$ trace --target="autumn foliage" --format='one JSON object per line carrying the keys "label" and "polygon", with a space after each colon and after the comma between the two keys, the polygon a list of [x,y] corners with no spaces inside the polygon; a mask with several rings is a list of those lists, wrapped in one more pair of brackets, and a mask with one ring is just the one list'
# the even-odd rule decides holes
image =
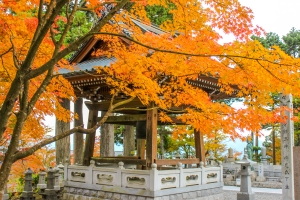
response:
{"label": "autumn foliage", "polygon": [[[13,163],[32,154],[43,146],[76,132],[91,133],[104,122],[109,113],[116,109],[121,104],[112,104],[105,117],[92,130],[78,127],[54,137],[46,136],[48,128],[43,122],[46,115],[55,115],[58,119],[66,122],[72,120],[76,115],[60,106],[61,98],[67,98],[73,102],[75,98],[71,85],[59,75],[59,69],[72,68],[64,58],[78,49],[81,44],[93,37],[103,41],[106,47],[92,53],[96,57],[102,56],[115,57],[117,61],[107,68],[98,66],[97,72],[106,75],[106,83],[111,87],[111,96],[116,97],[121,94],[129,98],[123,104],[137,97],[145,106],[152,102],[160,109],[160,118],[166,121],[170,120],[165,113],[174,106],[184,106],[183,115],[177,116],[181,120],[208,135],[216,131],[227,133],[233,138],[241,136],[239,130],[259,131],[262,124],[280,121],[279,111],[286,108],[278,108],[271,112],[265,108],[272,103],[271,92],[283,92],[299,96],[299,70],[300,64],[299,59],[292,58],[275,46],[267,50],[257,41],[249,40],[250,35],[263,33],[262,29],[252,24],[253,14],[249,8],[243,6],[236,0],[179,0],[161,1],[155,0],[133,1],[125,0],[110,2],[91,0],[82,1],[50,0],[2,0],[0,6],[0,143],[8,149],[5,155],[0,157],[3,162],[0,169],[0,191],[2,191]],[[218,100],[212,100],[210,94],[194,86],[189,82],[197,79],[199,75],[203,75],[217,78],[222,93],[244,98],[245,108],[235,109]],[[151,25],[144,9],[144,5],[159,5],[167,8],[170,3],[174,6],[169,11],[172,15],[172,20],[165,21],[161,26],[161,34],[157,35],[151,32],[144,32],[133,23],[132,19],[141,20]],[[84,11],[101,18],[101,20],[95,20],[93,28],[67,44],[75,13]],[[218,42],[222,37],[221,32],[234,35],[236,40],[222,45]],[[105,3],[115,5],[104,17]],[[133,3],[132,9],[120,10],[126,3]]]}

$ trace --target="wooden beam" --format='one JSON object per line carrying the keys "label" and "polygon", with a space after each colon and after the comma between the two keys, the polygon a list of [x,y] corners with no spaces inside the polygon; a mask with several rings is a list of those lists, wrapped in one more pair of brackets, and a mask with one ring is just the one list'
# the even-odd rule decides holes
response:
{"label": "wooden beam", "polygon": [[[90,165],[90,161],[92,156],[93,156],[94,147],[95,143],[95,136],[96,132],[89,134],[86,135],[85,149],[84,152],[83,165],[88,166]],[[88,127],[88,128],[92,128],[97,123],[98,111],[94,110],[89,110]]]}
{"label": "wooden beam", "polygon": [[129,164],[142,165],[146,165],[146,160],[144,159],[134,159],[134,158],[132,159],[120,157],[110,158],[94,158],[93,156],[92,160],[93,160],[100,163],[113,163],[118,164],[119,162],[123,162],[125,164]]}
{"label": "wooden beam", "polygon": [[151,168],[152,163],[157,159],[157,120],[158,122],[157,109],[155,108],[153,102],[152,104],[147,112],[146,131],[146,162],[147,168]]}
{"label": "wooden beam", "polygon": [[[110,101],[108,100],[103,100],[105,101],[96,102],[86,101],[85,104],[89,110],[93,108],[99,111],[107,111],[110,105]],[[132,109],[137,108],[144,108],[144,110],[147,106],[142,104],[138,98],[137,98],[132,101],[125,104],[117,108],[128,108]],[[178,114],[178,111],[182,111],[188,107],[190,107],[186,105],[181,105],[183,106],[173,107],[172,107],[168,110],[171,110],[167,113],[172,113],[172,111],[176,111],[174,112]],[[128,111],[133,112],[140,112],[145,113],[145,111],[131,110]],[[118,103],[124,101],[125,99],[123,100],[115,100],[114,103]],[[125,111],[125,110],[121,111],[119,112],[121,113]]]}
{"label": "wooden beam", "polygon": [[[134,122],[135,125],[136,123],[136,121],[146,121],[146,114],[138,114],[134,115],[129,115],[113,116],[109,116],[105,122],[106,123],[118,124],[126,122]],[[97,120],[100,121],[101,119],[101,117],[98,117]]]}
{"label": "wooden beam", "polygon": [[204,144],[203,135],[200,133],[201,132],[195,129],[194,132],[195,143],[196,159],[197,157],[200,161],[204,162],[204,166],[205,164],[205,153]]}
{"label": "wooden beam", "polygon": [[158,166],[163,165],[177,165],[178,163],[187,164],[199,164],[200,160],[199,162],[199,158],[192,158],[190,159],[160,159],[156,160],[156,163]]}
{"label": "wooden beam", "polygon": [[[113,116],[109,116],[105,122],[106,123],[110,124],[114,124],[129,125],[127,124],[136,125],[137,120],[138,121],[146,121],[147,117],[146,114],[134,114],[130,115]],[[183,125],[186,123],[184,123],[180,120],[179,120],[175,117],[170,117],[172,121],[172,123],[179,125]],[[172,124],[170,123],[162,122],[158,119],[158,120],[159,125],[167,125]],[[99,117],[98,116],[97,121],[100,121],[101,119],[101,117]]]}
{"label": "wooden beam", "polygon": [[[110,105],[110,101],[104,101],[96,102],[86,101],[85,104],[89,110],[92,109],[96,109],[98,111],[107,111]],[[130,108],[145,107],[140,101],[139,99],[134,99],[134,100],[130,102],[119,107],[117,108]],[[123,101],[125,100],[117,100],[113,102],[116,103],[118,103]]]}

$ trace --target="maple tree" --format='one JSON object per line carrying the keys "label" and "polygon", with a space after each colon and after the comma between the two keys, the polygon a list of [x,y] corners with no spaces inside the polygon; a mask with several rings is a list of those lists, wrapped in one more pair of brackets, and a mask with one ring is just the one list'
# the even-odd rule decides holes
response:
{"label": "maple tree", "polygon": [[[252,25],[253,13],[249,8],[243,6],[236,0],[179,0],[161,1],[153,0],[135,1],[129,12],[121,9],[129,0],[110,2],[91,0],[78,1],[58,0],[19,0],[2,0],[0,4],[0,72],[1,76],[0,97],[0,143],[7,148],[6,154],[0,157],[3,161],[0,170],[0,198],[2,198],[3,191],[13,163],[32,154],[43,146],[75,133],[91,133],[104,123],[111,112],[118,110],[120,106],[138,98],[145,106],[152,102],[161,110],[160,114],[161,120],[169,121],[171,119],[163,112],[174,106],[186,105],[183,115],[177,118],[208,135],[219,129],[235,138],[240,136],[237,129],[259,131],[262,124],[266,124],[278,119],[278,112],[285,108],[279,108],[271,112],[264,108],[271,103],[270,92],[283,92],[299,96],[299,60],[287,55],[278,48],[266,49],[258,42],[249,40],[249,35],[262,33],[260,28]],[[106,82],[111,88],[111,105],[102,119],[93,127],[89,129],[79,126],[52,137],[46,137],[47,127],[42,122],[46,115],[55,115],[59,120],[67,122],[73,119],[75,114],[63,108],[60,103],[64,97],[74,102],[75,98],[71,85],[59,74],[59,69],[72,68],[64,58],[76,50],[86,41],[95,36],[107,44],[105,48],[94,52],[94,56],[113,56],[117,61],[106,68],[98,67],[97,72],[106,74]],[[192,85],[191,81],[197,79],[199,74],[217,78],[222,93],[245,98],[245,108],[235,109],[221,102],[213,101],[207,92]],[[169,11],[173,19],[164,21],[161,26],[162,34],[158,35],[143,31],[132,23],[132,17],[150,23],[145,10],[145,5],[167,7],[170,2],[173,6]],[[80,32],[68,45],[67,38],[77,12],[94,12],[99,18],[88,32]],[[221,37],[219,30],[227,34],[231,33],[237,38],[234,42],[221,45],[217,42]],[[116,104],[114,101],[120,93],[128,98]],[[20,148],[20,140],[25,143],[26,148]],[[122,39],[126,39],[131,45],[125,44]],[[113,5],[110,9],[105,4]],[[120,34],[127,29],[127,34]]]}

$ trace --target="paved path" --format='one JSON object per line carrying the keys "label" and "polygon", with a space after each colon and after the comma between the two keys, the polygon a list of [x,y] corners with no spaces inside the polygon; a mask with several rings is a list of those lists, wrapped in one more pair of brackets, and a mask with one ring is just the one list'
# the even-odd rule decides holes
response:
{"label": "paved path", "polygon": [[[252,190],[255,194],[255,200],[282,200],[282,190],[280,189],[262,188],[256,188],[252,187]],[[223,186],[223,200],[236,200],[237,198],[237,192],[241,191],[240,190],[240,187],[232,186]]]}
{"label": "paved path", "polygon": [[[258,188],[252,187],[252,191],[256,193],[269,193],[282,194],[282,189],[265,188]],[[226,191],[240,191],[240,187],[234,186],[223,186],[223,190]]]}

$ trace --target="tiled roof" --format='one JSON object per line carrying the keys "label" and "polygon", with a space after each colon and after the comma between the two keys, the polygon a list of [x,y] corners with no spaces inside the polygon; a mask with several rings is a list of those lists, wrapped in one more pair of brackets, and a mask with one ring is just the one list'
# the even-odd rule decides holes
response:
{"label": "tiled roof", "polygon": [[95,71],[94,67],[100,66],[104,67],[108,66],[112,63],[116,61],[116,59],[112,57],[113,58],[103,57],[99,57],[101,58],[97,58],[89,60],[84,61],[75,65],[75,67],[74,71],[71,71],[66,69],[62,69],[59,71],[60,73],[65,75],[65,77],[82,74],[85,72],[91,72]]}

